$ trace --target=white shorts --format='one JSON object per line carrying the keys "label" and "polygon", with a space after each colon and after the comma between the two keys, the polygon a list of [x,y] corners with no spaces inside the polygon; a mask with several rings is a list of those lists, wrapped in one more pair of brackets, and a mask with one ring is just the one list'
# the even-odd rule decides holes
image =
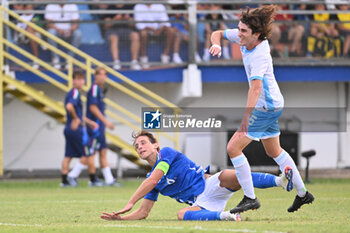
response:
{"label": "white shorts", "polygon": [[198,195],[196,200],[194,204],[191,206],[198,206],[210,211],[224,211],[228,200],[230,199],[233,194],[233,192],[229,190],[224,187],[220,187],[219,175],[222,173],[220,171],[212,176],[206,179],[205,184],[205,188],[203,192],[199,195]]}

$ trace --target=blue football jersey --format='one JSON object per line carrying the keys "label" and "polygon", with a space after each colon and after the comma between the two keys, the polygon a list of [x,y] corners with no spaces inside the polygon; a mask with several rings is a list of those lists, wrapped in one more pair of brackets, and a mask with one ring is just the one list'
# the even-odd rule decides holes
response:
{"label": "blue football jersey", "polygon": [[[67,93],[65,100],[65,106],[69,103],[70,103],[74,106],[76,114],[82,122],[82,115],[83,117],[82,110],[82,103],[78,89],[74,88],[72,90]],[[72,117],[66,109],[66,113],[67,117],[66,126],[67,127],[69,128],[72,120]]]}
{"label": "blue football jersey", "polygon": [[168,172],[164,175],[154,189],[143,198],[152,200],[157,201],[159,193],[165,196],[168,196],[177,200],[178,202],[185,203],[192,205],[195,201],[197,196],[203,192],[205,187],[205,182],[204,171],[202,167],[198,166],[183,154],[169,147],[165,147],[158,152],[157,160],[154,166],[151,171],[147,176],[148,178],[160,161],[166,162],[169,166]]}
{"label": "blue football jersey", "polygon": [[89,107],[92,105],[97,105],[98,108],[103,115],[105,115],[105,109],[104,96],[101,88],[95,83],[94,83],[88,92],[87,97],[87,103],[86,116],[93,121],[94,121],[99,124],[99,129],[102,130],[105,128],[104,124],[91,112]]}

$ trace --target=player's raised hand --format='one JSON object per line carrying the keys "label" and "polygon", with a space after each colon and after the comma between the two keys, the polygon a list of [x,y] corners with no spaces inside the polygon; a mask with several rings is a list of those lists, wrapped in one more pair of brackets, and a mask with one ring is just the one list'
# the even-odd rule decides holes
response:
{"label": "player's raised hand", "polygon": [[216,56],[217,55],[219,59],[221,56],[221,46],[216,44],[214,44],[210,47],[209,51],[211,55],[212,53],[212,56]]}
{"label": "player's raised hand", "polygon": [[109,213],[103,212],[101,216],[100,217],[105,220],[111,221],[112,220],[121,220],[121,216],[118,214],[116,214],[116,212],[111,213],[113,214]]}

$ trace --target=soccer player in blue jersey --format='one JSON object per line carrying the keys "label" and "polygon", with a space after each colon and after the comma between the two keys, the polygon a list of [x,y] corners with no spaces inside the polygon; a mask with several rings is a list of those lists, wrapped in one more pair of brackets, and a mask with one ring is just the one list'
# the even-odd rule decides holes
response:
{"label": "soccer player in blue jersey", "polygon": [[280,167],[281,171],[287,166],[292,167],[293,177],[293,183],[297,191],[297,195],[292,205],[288,208],[288,212],[293,212],[299,209],[304,204],[312,203],[314,199],[313,195],[307,191],[297,168],[292,158],[286,151],[281,148],[279,138],[280,132],[278,122],[279,117],[281,116],[284,105],[284,100],[277,83],[273,71],[273,67],[269,44],[267,40],[271,34],[272,24],[276,9],[274,5],[268,5],[257,8],[244,10],[241,15],[238,29],[219,30],[212,33],[210,53],[214,56],[221,57],[221,39],[225,39],[235,43],[240,44],[243,62],[248,80],[249,85],[248,98],[245,113],[242,120],[240,128],[232,137],[228,143],[227,147],[227,151],[235,168],[238,180],[244,192],[244,198],[236,207],[231,210],[232,213],[242,212],[251,209],[256,209],[261,206],[255,195],[250,167],[246,158],[242,151],[252,140],[261,140],[268,156],[272,157]]}
{"label": "soccer player in blue jersey", "polygon": [[[158,198],[159,193],[165,196],[169,196],[181,203],[186,203],[191,205],[178,211],[177,216],[179,220],[222,220],[241,221],[240,214],[231,213],[228,211],[224,211],[226,204],[235,191],[240,189],[234,170],[225,170],[212,175],[207,174],[205,170],[198,166],[183,154],[171,148],[167,147],[160,149],[157,141],[153,134],[146,131],[142,131],[133,135],[134,139],[134,146],[140,158],[147,161],[152,167],[151,171],[143,182],[132,196],[126,206],[122,209],[116,212],[110,213],[102,213],[101,218],[107,220],[134,220],[143,219],[147,217]],[[251,173],[256,188],[266,188],[278,186],[282,187],[289,191],[292,189],[292,173],[290,173],[291,168],[286,168],[286,172],[280,177],[265,173]],[[127,215],[121,215],[131,210],[138,201],[143,198],[140,208]]]}
{"label": "soccer player in blue jersey", "polygon": [[85,74],[80,71],[75,71],[73,74],[73,86],[72,90],[68,93],[65,99],[65,106],[67,118],[66,124],[64,130],[64,134],[66,142],[65,151],[65,156],[62,163],[62,180],[61,187],[73,186],[77,186],[76,176],[74,176],[74,167],[68,175],[70,161],[74,158],[81,158],[80,163],[88,164],[88,168],[90,175],[90,181],[94,182],[96,178],[95,173],[94,158],[93,153],[88,135],[85,127],[83,121],[92,128],[95,129],[99,126],[95,122],[85,118],[83,115],[82,104],[80,96],[80,92],[82,88],[85,83]]}
{"label": "soccer player in blue jersey", "polygon": [[[96,150],[99,151],[99,159],[100,165],[105,181],[105,185],[110,186],[121,186],[114,178],[108,163],[107,156],[107,147],[105,135],[105,127],[106,127],[112,130],[114,129],[114,125],[110,122],[109,122],[105,116],[105,110],[104,95],[103,90],[105,81],[107,77],[107,72],[104,68],[100,67],[95,70],[95,79],[87,95],[87,112],[86,117],[91,120],[96,122],[99,126],[99,133],[97,134],[88,126],[88,134],[93,138],[96,143]],[[90,185],[95,186],[91,182]]]}

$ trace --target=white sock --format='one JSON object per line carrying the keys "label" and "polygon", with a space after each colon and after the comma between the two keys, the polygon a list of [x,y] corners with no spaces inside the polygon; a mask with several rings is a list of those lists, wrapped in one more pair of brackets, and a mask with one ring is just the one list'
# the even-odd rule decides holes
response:
{"label": "white sock", "polygon": [[275,182],[278,188],[279,187],[283,187],[282,184],[282,177],[278,176],[276,176],[275,181]]}
{"label": "white sock", "polygon": [[82,170],[87,168],[87,165],[85,165],[80,162],[78,162],[68,174],[69,177],[75,178],[79,177],[80,173],[82,172]]}
{"label": "white sock", "polygon": [[105,180],[105,183],[110,184],[114,182],[114,178],[112,174],[111,169],[110,167],[106,167],[101,169]]}
{"label": "white sock", "polygon": [[237,178],[244,192],[244,195],[252,199],[256,198],[254,191],[253,183],[252,179],[250,166],[244,154],[242,154],[234,158],[231,158],[232,163],[234,166]]}
{"label": "white sock", "polygon": [[306,192],[306,189],[304,183],[296,166],[293,160],[289,154],[285,151],[283,150],[281,154],[278,157],[274,158],[275,162],[279,165],[281,171],[284,172],[284,168],[287,166],[289,166],[292,168],[293,172],[293,184],[297,192],[297,194],[300,198],[301,197],[305,196]]}

